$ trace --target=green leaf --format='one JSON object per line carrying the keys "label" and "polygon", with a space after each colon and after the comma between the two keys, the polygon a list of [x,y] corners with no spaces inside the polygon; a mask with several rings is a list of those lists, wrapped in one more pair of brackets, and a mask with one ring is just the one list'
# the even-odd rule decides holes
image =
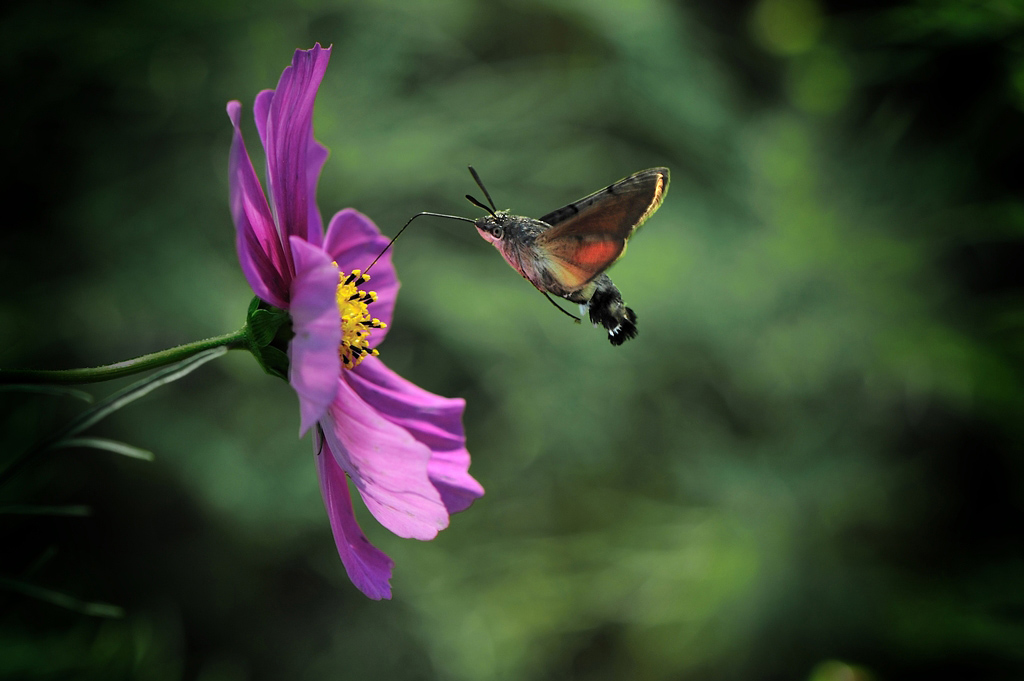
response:
{"label": "green leaf", "polygon": [[146,461],[153,461],[155,457],[152,452],[124,443],[103,438],[85,437],[64,439],[54,445],[51,449],[59,449],[77,447],[99,449]]}
{"label": "green leaf", "polygon": [[158,371],[150,376],[135,383],[105,399],[92,408],[83,413],[68,426],[65,430],[50,446],[56,446],[58,442],[78,434],[120,409],[158,388],[184,377],[202,365],[227,353],[229,348],[221,346],[197,354],[179,363]]}
{"label": "green leaf", "polygon": [[0,515],[43,515],[66,516],[89,516],[92,512],[90,507],[82,505],[54,506],[20,505],[10,505],[8,506],[0,506]]}
{"label": "green leaf", "polygon": [[82,390],[63,386],[55,385],[25,384],[14,384],[12,385],[0,385],[0,391],[25,392],[31,392],[49,395],[74,397],[91,404],[94,396]]}
{"label": "green leaf", "polygon": [[124,610],[117,606],[105,603],[83,601],[72,596],[43,587],[4,577],[0,577],[0,587],[32,598],[87,615],[96,617],[119,618],[124,616]]}
{"label": "green leaf", "polygon": [[[146,395],[158,388],[184,377],[202,365],[227,353],[229,349],[225,346],[219,346],[196,354],[176,364],[166,367],[112,395],[81,414],[55,437],[25,452],[0,472],[0,486],[9,481],[25,463],[35,455],[63,447],[68,440],[74,440],[76,436],[117,410]],[[113,443],[115,447],[101,446],[100,448],[131,456],[133,455],[148,459],[151,455],[138,456],[141,451],[119,443]],[[94,446],[97,440],[93,440],[88,446]],[[131,453],[123,448],[134,449]]]}

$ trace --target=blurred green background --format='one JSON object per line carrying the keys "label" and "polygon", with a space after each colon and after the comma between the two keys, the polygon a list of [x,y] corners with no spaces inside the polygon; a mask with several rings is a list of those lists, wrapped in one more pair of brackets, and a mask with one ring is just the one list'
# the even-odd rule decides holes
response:
{"label": "blurred green background", "polygon": [[[116,414],[93,432],[155,451],[153,464],[92,451],[64,451],[27,470],[0,493],[0,504],[81,504],[93,509],[89,517],[0,516],[0,575],[125,609],[122,619],[95,618],[0,588],[0,677],[232,681],[250,679],[546,680],[677,679],[1010,679],[1024,676],[1024,394],[1021,389],[1024,345],[1024,3],[1015,0],[864,2],[841,0],[605,0],[196,1],[125,2],[14,2],[1,15],[4,228],[0,306],[0,367],[62,368],[111,362],[240,327],[251,294],[236,262],[226,185],[229,98],[243,101],[252,150],[251,105],[258,90],[273,87],[296,47],[335,45],[316,109],[316,135],[331,151],[318,193],[325,217],[348,205],[369,214],[388,235],[419,210],[479,215],[461,196],[476,191],[465,165],[475,164],[499,206],[536,217],[642,168],[664,164],[673,170],[669,196],[610,274],[640,318],[640,337],[620,348],[556,312],[464,223],[422,219],[397,242],[394,258],[404,285],[383,357],[393,369],[434,392],[468,399],[465,421],[475,474],[488,493],[431,543],[399,540],[362,513],[367,536],[396,561],[393,602],[371,602],[351,586],[337,557],[316,481],[310,441],[299,441],[295,394],[236,352]],[[71,399],[1,395],[6,459],[77,413]]]}

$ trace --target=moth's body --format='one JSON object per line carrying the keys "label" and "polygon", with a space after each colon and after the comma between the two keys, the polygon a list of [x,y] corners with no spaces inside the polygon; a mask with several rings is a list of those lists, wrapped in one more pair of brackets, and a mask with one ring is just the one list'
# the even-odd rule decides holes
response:
{"label": "moth's body", "polygon": [[[545,251],[537,246],[537,238],[552,228],[548,223],[528,217],[512,215],[507,211],[499,211],[492,215],[481,217],[475,223],[480,235],[495,246],[509,264],[540,291],[561,297],[580,306],[581,310],[588,310],[591,322],[606,329],[613,344],[617,345],[636,336],[636,313],[625,305],[620,292],[608,276],[603,273],[578,287],[569,286],[557,273]],[[583,244],[587,238],[575,235],[570,238]]]}
{"label": "moth's body", "polygon": [[559,296],[589,310],[590,319],[594,324],[605,328],[613,345],[619,345],[637,335],[635,311],[626,306],[618,289],[604,272],[625,252],[627,238],[660,206],[668,186],[668,169],[656,168],[637,173],[602,190],[537,219],[511,214],[507,211],[497,211],[473,221],[483,239],[493,244],[510,265],[542,292]]}

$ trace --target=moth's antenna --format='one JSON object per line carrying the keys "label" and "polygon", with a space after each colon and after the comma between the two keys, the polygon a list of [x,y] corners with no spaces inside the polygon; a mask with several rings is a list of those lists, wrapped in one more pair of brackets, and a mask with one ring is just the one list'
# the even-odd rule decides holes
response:
{"label": "moth's antenna", "polygon": [[[488,191],[482,182],[477,172],[474,167],[470,165],[468,167],[475,181],[482,191],[490,204],[491,209],[487,211],[493,215],[497,211],[496,206]],[[472,202],[481,207],[487,209],[482,204],[467,196]]]}
{"label": "moth's antenna", "polygon": [[469,218],[458,216],[428,212],[422,212],[415,215],[401,228],[369,266],[364,271],[364,273],[368,272],[379,259],[390,249],[393,244],[402,233],[411,223],[415,219],[422,216],[431,216],[452,219],[474,223],[476,222]]}
{"label": "moth's antenna", "polygon": [[464,196],[473,204],[478,207],[483,209],[491,215],[496,217],[495,211],[491,208],[484,204],[474,197],[468,194]]}

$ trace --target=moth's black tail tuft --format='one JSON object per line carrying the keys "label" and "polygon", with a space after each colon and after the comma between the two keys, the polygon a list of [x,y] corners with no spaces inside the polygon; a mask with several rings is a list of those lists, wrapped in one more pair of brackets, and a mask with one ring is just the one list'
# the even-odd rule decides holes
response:
{"label": "moth's black tail tuft", "polygon": [[616,326],[608,329],[610,343],[615,346],[619,346],[627,340],[637,337],[636,314],[630,307],[625,307],[623,317]]}
{"label": "moth's black tail tuft", "polygon": [[608,331],[610,344],[617,346],[637,336],[636,314],[631,308],[626,307],[618,290],[608,279],[607,286],[599,286],[589,301],[590,319],[595,325],[601,326]]}

